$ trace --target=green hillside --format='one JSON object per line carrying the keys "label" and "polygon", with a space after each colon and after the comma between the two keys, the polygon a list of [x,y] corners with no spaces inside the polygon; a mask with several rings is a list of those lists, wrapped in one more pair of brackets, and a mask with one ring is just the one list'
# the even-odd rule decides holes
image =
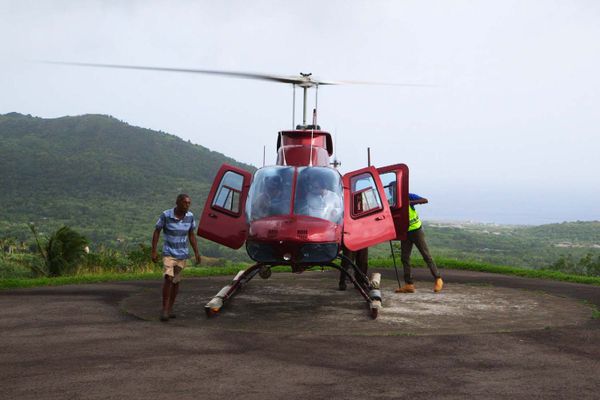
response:
{"label": "green hillside", "polygon": [[[123,253],[143,243],[148,246],[155,221],[161,211],[172,206],[177,193],[186,192],[192,196],[192,210],[198,217],[216,171],[222,163],[234,164],[251,171],[255,168],[169,134],[131,126],[109,116],[91,115],[45,119],[13,113],[0,116],[0,240],[10,243],[26,242],[23,250],[33,242],[26,223],[34,222],[41,233],[49,233],[66,224],[90,239],[92,250],[107,247]],[[592,265],[600,265],[600,221],[590,222],[570,222],[537,226],[511,226],[459,223],[427,223],[425,228],[433,256],[533,268],[557,266],[564,270],[590,269]],[[201,252],[206,255],[234,260],[248,260],[244,250],[235,252],[210,242],[201,241]],[[389,243],[372,248],[372,257],[389,257]]]}
{"label": "green hillside", "polygon": [[229,163],[253,171],[254,167],[242,164],[221,154],[166,133],[132,126],[107,115],[90,115],[46,119],[13,113],[0,116],[0,237],[7,235],[21,239],[30,238],[26,223],[34,222],[42,232],[48,232],[66,224],[83,233],[96,245],[125,246],[139,242],[148,242],[156,219],[161,211],[173,205],[176,195],[181,192],[189,193],[193,199],[192,210],[197,216],[200,212],[214,176],[222,163]]}

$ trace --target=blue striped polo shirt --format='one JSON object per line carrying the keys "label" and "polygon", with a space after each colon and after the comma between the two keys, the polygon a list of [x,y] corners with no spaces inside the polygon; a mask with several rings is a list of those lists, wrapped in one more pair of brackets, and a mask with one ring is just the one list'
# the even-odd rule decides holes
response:
{"label": "blue striped polo shirt", "polygon": [[189,258],[188,243],[188,233],[191,232],[193,233],[196,227],[193,214],[189,210],[182,219],[177,219],[175,216],[174,209],[167,209],[161,214],[155,226],[157,230],[162,228],[164,235],[163,252],[163,256],[169,256],[178,259],[185,259]]}

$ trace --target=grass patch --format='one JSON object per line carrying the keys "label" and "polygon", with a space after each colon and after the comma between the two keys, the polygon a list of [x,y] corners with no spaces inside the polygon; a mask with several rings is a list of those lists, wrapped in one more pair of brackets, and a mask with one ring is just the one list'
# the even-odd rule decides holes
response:
{"label": "grass patch", "polygon": [[[518,276],[532,278],[548,279],[553,280],[595,285],[600,287],[600,277],[585,276],[569,274],[557,271],[541,269],[528,269],[509,266],[495,265],[477,262],[441,258],[435,260],[440,268],[476,271]],[[369,260],[369,266],[381,268],[393,268],[393,259],[375,259]],[[411,263],[416,267],[424,267],[425,265],[422,259],[416,259]],[[397,258],[397,264],[401,272],[402,265],[398,265],[399,261]]]}
{"label": "grass patch", "polygon": [[[153,272],[123,273],[112,272],[93,274],[86,274],[70,276],[54,277],[26,278],[14,278],[0,279],[0,289],[29,288],[47,286],[56,286],[78,284],[83,284],[124,281],[141,280],[161,280],[163,275],[161,270]],[[251,264],[240,263],[224,266],[196,267],[189,267],[184,270],[184,277],[201,277],[229,275],[233,277],[239,270],[248,268]],[[272,272],[290,272],[290,267],[273,267]]]}
{"label": "grass patch", "polygon": [[[127,273],[112,272],[93,274],[85,274],[72,276],[29,278],[18,278],[0,279],[0,289],[27,288],[45,286],[55,286],[77,284],[99,283],[106,282],[140,280],[157,280],[162,279],[162,271],[155,272]],[[189,267],[184,270],[184,277],[200,277],[224,275],[232,275],[248,266],[244,264],[221,267]]]}
{"label": "grass patch", "polygon": [[[93,274],[85,274],[50,278],[46,277],[40,278],[8,278],[0,279],[0,289],[26,288],[35,287],[108,282],[142,280],[158,280],[162,278],[162,271],[127,273],[119,272],[109,272]],[[437,262],[440,268],[451,269],[467,270],[525,277],[546,279],[594,285],[600,286],[600,277],[581,276],[554,271],[539,269],[527,269],[508,266],[495,265],[478,262],[439,258]],[[187,277],[200,277],[229,275],[233,276],[241,269],[247,268],[251,264],[243,263],[229,264],[225,266],[191,267],[186,268],[183,274]],[[370,267],[377,268],[393,268],[393,259],[377,258],[369,260]],[[273,267],[272,272],[286,272],[291,271],[289,267]],[[424,262],[416,257],[412,265],[416,267],[425,267]],[[600,318],[600,310],[594,309],[594,318]]]}
{"label": "grass patch", "polygon": [[72,276],[54,277],[26,278],[12,278],[0,280],[0,289],[27,288],[45,286],[55,286],[75,284],[94,283],[113,281],[142,280],[158,279],[162,276],[160,272],[152,272],[150,273],[107,273],[83,275]]}
{"label": "grass patch", "polygon": [[597,305],[594,304],[589,301],[585,300],[583,300],[583,303],[591,308],[592,312],[592,319],[600,319],[600,310]]}

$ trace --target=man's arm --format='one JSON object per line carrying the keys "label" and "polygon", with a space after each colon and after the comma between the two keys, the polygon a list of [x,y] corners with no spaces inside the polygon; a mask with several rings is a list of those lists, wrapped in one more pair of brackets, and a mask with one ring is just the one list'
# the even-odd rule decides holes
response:
{"label": "man's arm", "polygon": [[428,203],[428,200],[425,198],[413,193],[409,193],[409,204],[411,205],[424,204]]}
{"label": "man's arm", "polygon": [[424,204],[428,203],[428,200],[425,198],[419,198],[421,199],[411,200],[409,201],[410,205]]}
{"label": "man's arm", "polygon": [[201,262],[201,256],[198,249],[197,240],[193,229],[188,232],[189,241],[195,254],[195,258],[196,264],[200,264]]}
{"label": "man's arm", "polygon": [[157,245],[159,240],[161,229],[157,228],[154,231],[152,239],[152,248],[151,253],[152,261],[157,262],[158,260]]}

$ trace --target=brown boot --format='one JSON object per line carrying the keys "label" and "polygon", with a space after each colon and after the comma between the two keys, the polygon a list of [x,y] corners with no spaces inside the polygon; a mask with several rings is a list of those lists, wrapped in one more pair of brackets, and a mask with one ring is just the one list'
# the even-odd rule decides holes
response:
{"label": "brown boot", "polygon": [[401,287],[396,289],[395,292],[398,293],[413,293],[415,292],[415,288],[414,284],[406,284]]}
{"label": "brown boot", "polygon": [[436,293],[441,291],[443,287],[444,282],[443,282],[442,278],[436,278],[433,291],[436,292]]}

